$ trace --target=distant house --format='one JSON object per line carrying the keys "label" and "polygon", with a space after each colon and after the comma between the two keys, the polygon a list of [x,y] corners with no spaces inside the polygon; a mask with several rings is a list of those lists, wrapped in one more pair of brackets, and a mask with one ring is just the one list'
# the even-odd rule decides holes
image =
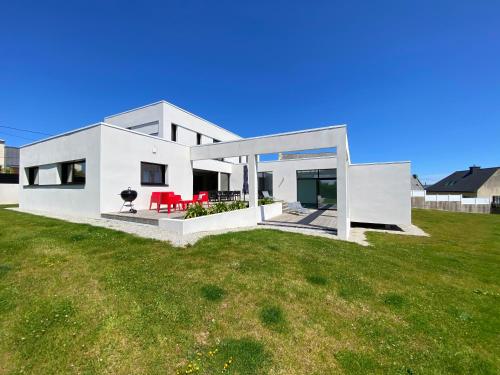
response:
{"label": "distant house", "polygon": [[10,173],[14,172],[17,173],[19,166],[19,148],[16,147],[6,146],[4,140],[0,139],[0,171],[3,171],[5,169],[10,169],[11,171]]}
{"label": "distant house", "polygon": [[416,174],[413,174],[411,178],[411,189],[412,191],[419,190],[424,190],[424,186],[423,185]]}
{"label": "distant house", "polygon": [[426,190],[428,194],[461,194],[465,197],[491,198],[495,196],[500,196],[500,167],[486,168],[481,168],[478,166],[472,166],[467,170],[457,171],[446,177],[433,185],[429,186]]}

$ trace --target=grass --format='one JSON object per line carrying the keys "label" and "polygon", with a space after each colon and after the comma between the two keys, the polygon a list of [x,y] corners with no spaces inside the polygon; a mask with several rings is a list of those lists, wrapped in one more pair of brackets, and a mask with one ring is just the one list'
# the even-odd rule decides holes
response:
{"label": "grass", "polygon": [[211,285],[205,285],[201,287],[201,292],[204,298],[210,301],[219,301],[223,298],[225,293],[223,289],[218,287],[219,286]]}
{"label": "grass", "polygon": [[389,373],[404,374],[495,374],[500,372],[500,216],[415,210],[412,221],[431,234],[429,238],[370,233],[369,240],[374,246],[363,247],[350,243],[269,230],[255,230],[208,237],[188,248],[174,248],[167,244],[101,228],[64,222],[0,209],[0,374],[170,374],[191,372],[198,374],[332,374]]}

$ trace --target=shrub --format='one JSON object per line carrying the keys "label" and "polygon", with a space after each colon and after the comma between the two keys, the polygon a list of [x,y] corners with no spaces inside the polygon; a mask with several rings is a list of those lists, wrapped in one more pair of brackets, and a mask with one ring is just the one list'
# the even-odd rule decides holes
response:
{"label": "shrub", "polygon": [[259,206],[260,205],[265,205],[274,203],[274,200],[271,198],[263,198],[258,201]]}
{"label": "shrub", "polygon": [[187,210],[184,218],[187,219],[202,216],[220,213],[230,211],[247,208],[247,202],[243,201],[234,201],[228,204],[223,202],[219,202],[215,203],[209,208],[205,208],[201,205],[197,204],[189,206]]}
{"label": "shrub", "polygon": [[201,205],[199,204],[193,204],[195,205],[190,205],[187,210],[185,215],[185,219],[198,217],[200,216],[204,216],[210,213]]}
{"label": "shrub", "polygon": [[247,202],[243,201],[232,201],[228,206],[229,210],[235,210],[247,208]]}
{"label": "shrub", "polygon": [[230,209],[228,207],[225,203],[221,202],[218,202],[214,204],[208,209],[208,214],[215,214],[219,213],[226,212]]}

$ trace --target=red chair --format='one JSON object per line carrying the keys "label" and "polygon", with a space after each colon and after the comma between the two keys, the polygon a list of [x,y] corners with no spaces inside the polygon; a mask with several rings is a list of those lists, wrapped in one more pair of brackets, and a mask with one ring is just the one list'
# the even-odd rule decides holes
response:
{"label": "red chair", "polygon": [[160,200],[162,192],[152,192],[151,194],[150,201],[149,210],[151,210],[152,204],[155,203],[157,204],[157,208],[160,203]]}
{"label": "red chair", "polygon": [[200,191],[198,195],[197,203],[198,201],[202,206],[204,202],[206,202],[208,207],[210,205],[209,202],[209,196],[208,191]]}
{"label": "red chair", "polygon": [[182,203],[182,200],[180,195],[176,195],[172,192],[161,193],[160,203],[157,207],[157,211],[160,212],[160,208],[162,204],[167,205],[168,214],[170,214],[172,207],[174,211],[177,209],[178,205]]}

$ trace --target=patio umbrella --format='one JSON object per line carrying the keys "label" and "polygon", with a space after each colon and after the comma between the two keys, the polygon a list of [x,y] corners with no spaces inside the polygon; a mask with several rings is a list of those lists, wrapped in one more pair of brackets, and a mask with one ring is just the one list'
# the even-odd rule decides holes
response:
{"label": "patio umbrella", "polygon": [[245,195],[249,192],[248,179],[248,166],[246,165],[244,165],[243,170],[243,189],[242,189],[244,196],[244,201],[245,199]]}

